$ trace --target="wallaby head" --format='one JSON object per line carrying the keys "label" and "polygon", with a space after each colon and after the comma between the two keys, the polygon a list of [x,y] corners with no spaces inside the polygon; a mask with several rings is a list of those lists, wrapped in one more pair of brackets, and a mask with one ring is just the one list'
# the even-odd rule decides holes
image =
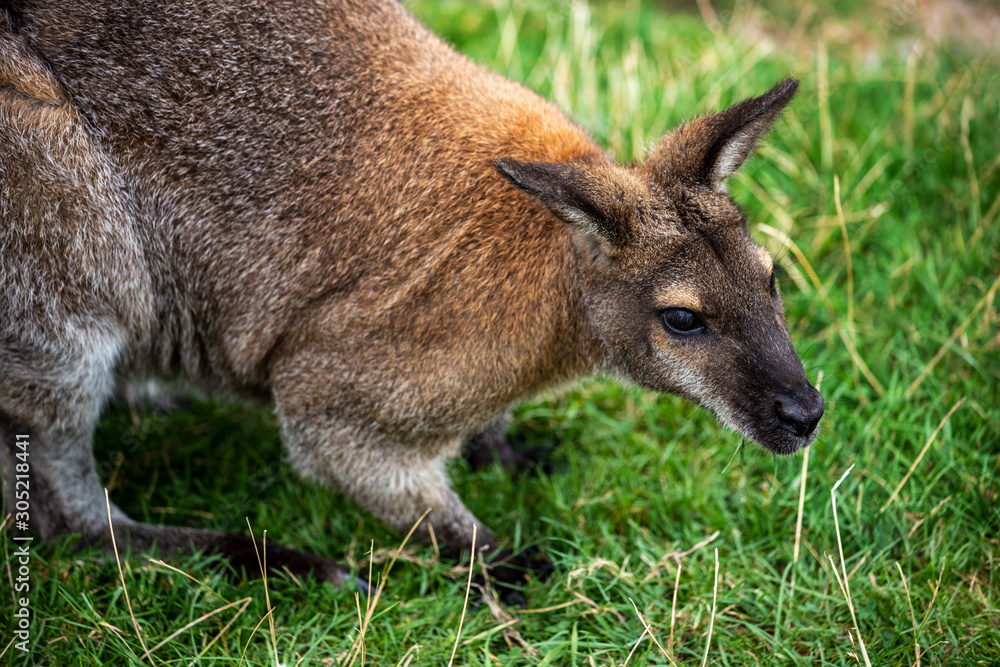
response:
{"label": "wallaby head", "polygon": [[745,217],[726,192],[725,180],[737,170],[795,93],[799,83],[789,78],[760,97],[748,99],[720,113],[692,120],[664,137],[643,163],[623,167],[611,162],[531,163],[508,158],[497,161],[496,168],[515,185],[537,198],[572,227],[586,275],[585,300],[589,324],[603,348],[607,368],[645,386],[685,397],[707,408],[742,435],[780,454],[792,453],[811,442],[824,409],[823,398],[809,382],[787,331],[775,274],[779,271],[768,252],[749,238]]}

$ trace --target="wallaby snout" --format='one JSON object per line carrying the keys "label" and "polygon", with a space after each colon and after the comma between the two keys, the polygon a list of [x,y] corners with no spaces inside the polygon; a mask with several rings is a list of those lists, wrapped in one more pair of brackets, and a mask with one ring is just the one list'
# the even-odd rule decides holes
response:
{"label": "wallaby snout", "polygon": [[820,393],[811,386],[804,395],[778,395],[774,405],[775,413],[782,427],[800,437],[807,438],[812,435],[824,411],[824,402]]}

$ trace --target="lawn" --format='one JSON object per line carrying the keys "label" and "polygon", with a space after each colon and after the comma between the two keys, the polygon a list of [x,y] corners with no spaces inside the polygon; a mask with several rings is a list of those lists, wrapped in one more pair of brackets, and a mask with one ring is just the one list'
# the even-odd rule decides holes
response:
{"label": "lawn", "polygon": [[[781,287],[790,330],[810,377],[820,382],[828,406],[820,437],[804,456],[775,458],[720,427],[709,414],[684,401],[597,378],[517,407],[510,434],[528,445],[552,446],[552,472],[512,478],[498,468],[475,473],[461,460],[452,467],[454,485],[471,510],[516,546],[535,545],[558,567],[549,580],[528,582],[526,610],[498,606],[474,587],[465,605],[468,564],[440,561],[431,547],[405,545],[376,603],[309,581],[234,577],[215,559],[189,556],[158,563],[136,556],[117,562],[65,540],[33,547],[31,653],[0,644],[9,664],[446,665],[511,665],[835,665],[1000,664],[1000,191],[1000,56],[980,39],[934,41],[924,34],[925,3],[902,1],[872,9],[846,1],[801,12],[779,5],[768,12],[743,1],[702,9],[627,2],[412,2],[407,3],[428,25],[473,58],[554,100],[623,162],[638,159],[653,141],[680,121],[763,91],[789,73],[803,82],[797,99],[729,189],[747,212],[752,235],[789,269]],[[335,492],[297,479],[284,462],[274,420],[266,406],[198,399],[169,413],[112,403],[100,424],[96,458],[114,501],[138,520],[247,532],[339,559],[377,582],[403,540]],[[0,607],[14,600],[15,544],[4,539]],[[996,11],[973,3],[979,21],[1000,29]]]}

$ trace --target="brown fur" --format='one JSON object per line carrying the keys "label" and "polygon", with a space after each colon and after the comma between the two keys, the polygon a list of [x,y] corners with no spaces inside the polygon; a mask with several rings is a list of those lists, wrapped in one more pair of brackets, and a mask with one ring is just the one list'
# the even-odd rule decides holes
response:
{"label": "brown fur", "polygon": [[[336,485],[392,527],[405,532],[428,506],[436,536],[456,549],[469,544],[474,518],[449,487],[442,463],[514,402],[547,387],[600,369],[698,401],[745,435],[781,453],[808,444],[823,401],[809,385],[785,329],[780,300],[769,294],[767,270],[723,184],[794,95],[794,81],[719,114],[698,119],[667,136],[643,164],[619,166],[547,101],[455,54],[395,2],[306,0],[189,2],[15,0],[0,15],[0,145],[6,158],[0,169],[0,243],[6,255],[0,273],[0,420],[9,443],[22,430],[35,438],[36,524],[45,538],[68,530],[103,535],[103,501],[90,453],[91,431],[115,379],[148,374],[204,378],[274,401],[290,460],[300,473]],[[134,543],[233,549],[223,535],[170,532],[130,521],[118,512]],[[677,337],[662,322],[665,309],[697,305],[707,326],[703,335]],[[495,546],[493,534],[479,524],[480,546]],[[804,436],[789,433],[806,420],[813,424]]]}

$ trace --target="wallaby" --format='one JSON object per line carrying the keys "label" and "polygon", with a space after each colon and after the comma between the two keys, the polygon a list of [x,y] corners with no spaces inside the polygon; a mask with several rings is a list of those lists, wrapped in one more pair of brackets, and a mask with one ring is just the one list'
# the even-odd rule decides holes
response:
{"label": "wallaby", "polygon": [[[810,444],[824,408],[789,340],[771,256],[749,238],[744,217],[724,186],[792,98],[799,84],[789,79],[720,113],[696,118],[667,134],[640,164],[619,165],[551,103],[457,54],[393,0],[3,0],[0,12],[0,431],[6,443],[9,497],[17,434],[30,437],[30,527],[46,539],[72,531],[100,541],[110,533],[105,497],[93,460],[91,434],[117,382],[154,375],[198,379],[273,402],[288,458],[299,474],[333,484],[396,531],[406,531],[431,507],[416,535],[435,539],[456,556],[478,536],[475,548],[496,553],[499,542],[450,488],[443,462],[484,429],[497,441],[496,420],[510,405],[541,390],[597,371],[689,398],[743,436],[783,455]],[[255,570],[254,542],[243,536],[138,523],[111,506],[118,546],[214,550]],[[348,568],[325,558],[271,546],[269,565],[340,584],[348,579]],[[517,577],[498,564],[497,578]]]}

